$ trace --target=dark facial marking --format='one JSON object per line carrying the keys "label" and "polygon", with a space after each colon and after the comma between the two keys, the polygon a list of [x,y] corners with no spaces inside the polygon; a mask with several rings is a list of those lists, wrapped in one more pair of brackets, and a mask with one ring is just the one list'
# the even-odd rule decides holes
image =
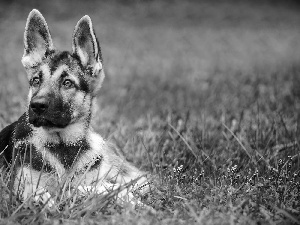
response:
{"label": "dark facial marking", "polygon": [[40,79],[39,80],[39,84],[38,87],[43,81],[43,73],[44,72],[40,71],[38,72],[38,76],[33,76],[35,77],[31,78],[29,82],[30,86],[31,86],[37,87],[38,86],[34,84],[36,83],[34,83],[36,78]]}
{"label": "dark facial marking", "polygon": [[60,52],[56,54],[54,54],[51,58],[50,63],[49,67],[50,65],[50,72],[53,73],[61,64],[66,63],[68,66],[69,62],[68,64],[68,59],[70,58],[71,54],[67,51],[63,51],[61,52]]}
{"label": "dark facial marking", "polygon": [[[29,107],[28,116],[29,114],[29,123],[30,123],[37,127],[43,126],[48,127],[58,127],[63,128],[67,126],[71,120],[70,103],[64,103],[61,97],[54,93],[49,93],[45,96],[40,97],[47,101],[48,106],[46,110],[42,113],[38,114],[33,111],[31,107]],[[31,101],[34,101],[34,95]]]}
{"label": "dark facial marking", "polygon": [[80,83],[79,86],[81,87],[79,87],[81,91],[86,92],[84,93],[89,93],[90,91],[90,87],[88,81],[82,76],[80,76],[79,79]]}
{"label": "dark facial marking", "polygon": [[[80,69],[77,74],[80,82],[79,85],[79,87],[75,87],[82,91],[88,93],[90,92],[90,86],[88,82],[88,81],[83,74],[85,72],[87,72],[85,68],[84,69],[79,58],[76,54],[71,54],[67,51],[62,51],[64,52],[59,52],[55,54],[52,54],[51,60],[49,61],[50,65],[50,72],[53,73],[60,65],[65,64],[71,67],[73,65],[71,64],[76,64]],[[63,72],[62,77],[62,78],[67,76],[68,75],[67,72]],[[81,74],[80,72],[81,70]]]}
{"label": "dark facial marking", "polygon": [[47,49],[45,53],[45,58],[46,58],[54,54],[55,52],[55,50],[51,50]]}

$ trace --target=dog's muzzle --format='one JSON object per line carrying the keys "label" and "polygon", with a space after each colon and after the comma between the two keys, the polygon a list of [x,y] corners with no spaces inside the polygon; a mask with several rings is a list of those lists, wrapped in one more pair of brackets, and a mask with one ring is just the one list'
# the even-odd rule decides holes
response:
{"label": "dog's muzzle", "polygon": [[32,100],[30,103],[30,107],[35,114],[40,115],[44,113],[49,107],[49,102],[44,98],[38,98],[40,99]]}
{"label": "dog's muzzle", "polygon": [[29,123],[33,124],[35,127],[39,127],[58,128],[63,128],[67,126],[70,123],[71,119],[69,115],[69,113],[64,113],[64,111],[62,107],[59,108],[62,110],[53,110],[46,98],[39,98],[37,99],[32,99],[29,106]]}

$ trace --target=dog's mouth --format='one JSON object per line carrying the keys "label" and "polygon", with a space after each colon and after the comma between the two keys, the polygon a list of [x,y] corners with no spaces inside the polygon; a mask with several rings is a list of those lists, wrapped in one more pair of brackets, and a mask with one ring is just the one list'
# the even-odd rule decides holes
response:
{"label": "dog's mouth", "polygon": [[71,117],[66,113],[62,111],[46,112],[40,115],[37,114],[33,112],[34,111],[30,108],[29,107],[28,115],[29,123],[31,124],[35,127],[41,127],[51,129],[59,128],[60,129],[64,128],[68,126],[71,120]]}
{"label": "dog's mouth", "polygon": [[35,127],[39,127],[54,128],[64,128],[69,124],[66,122],[56,122],[46,119],[42,117],[38,117],[30,119],[29,118],[29,122]]}

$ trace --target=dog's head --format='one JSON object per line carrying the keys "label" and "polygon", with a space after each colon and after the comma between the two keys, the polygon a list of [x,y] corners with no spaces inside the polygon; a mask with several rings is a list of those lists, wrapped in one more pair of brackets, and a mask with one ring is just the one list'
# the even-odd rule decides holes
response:
{"label": "dog's head", "polygon": [[22,61],[28,75],[29,84],[28,107],[29,122],[36,127],[55,128],[63,128],[73,123],[81,121],[90,121],[92,101],[100,87],[104,78],[104,74],[102,66],[102,59],[100,47],[95,35],[90,17],[86,16],[82,17],[77,24],[73,33],[72,52],[55,50],[47,24],[43,16],[39,11],[34,9],[30,13],[27,20],[24,36],[24,53]]}

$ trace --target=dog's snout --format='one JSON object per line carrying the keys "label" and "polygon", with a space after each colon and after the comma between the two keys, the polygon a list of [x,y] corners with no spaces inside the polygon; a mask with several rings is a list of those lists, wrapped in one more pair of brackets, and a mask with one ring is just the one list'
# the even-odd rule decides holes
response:
{"label": "dog's snout", "polygon": [[33,111],[37,114],[39,114],[39,115],[43,113],[47,110],[49,106],[48,101],[44,98],[38,98],[40,99],[35,99],[31,101],[30,106]]}

